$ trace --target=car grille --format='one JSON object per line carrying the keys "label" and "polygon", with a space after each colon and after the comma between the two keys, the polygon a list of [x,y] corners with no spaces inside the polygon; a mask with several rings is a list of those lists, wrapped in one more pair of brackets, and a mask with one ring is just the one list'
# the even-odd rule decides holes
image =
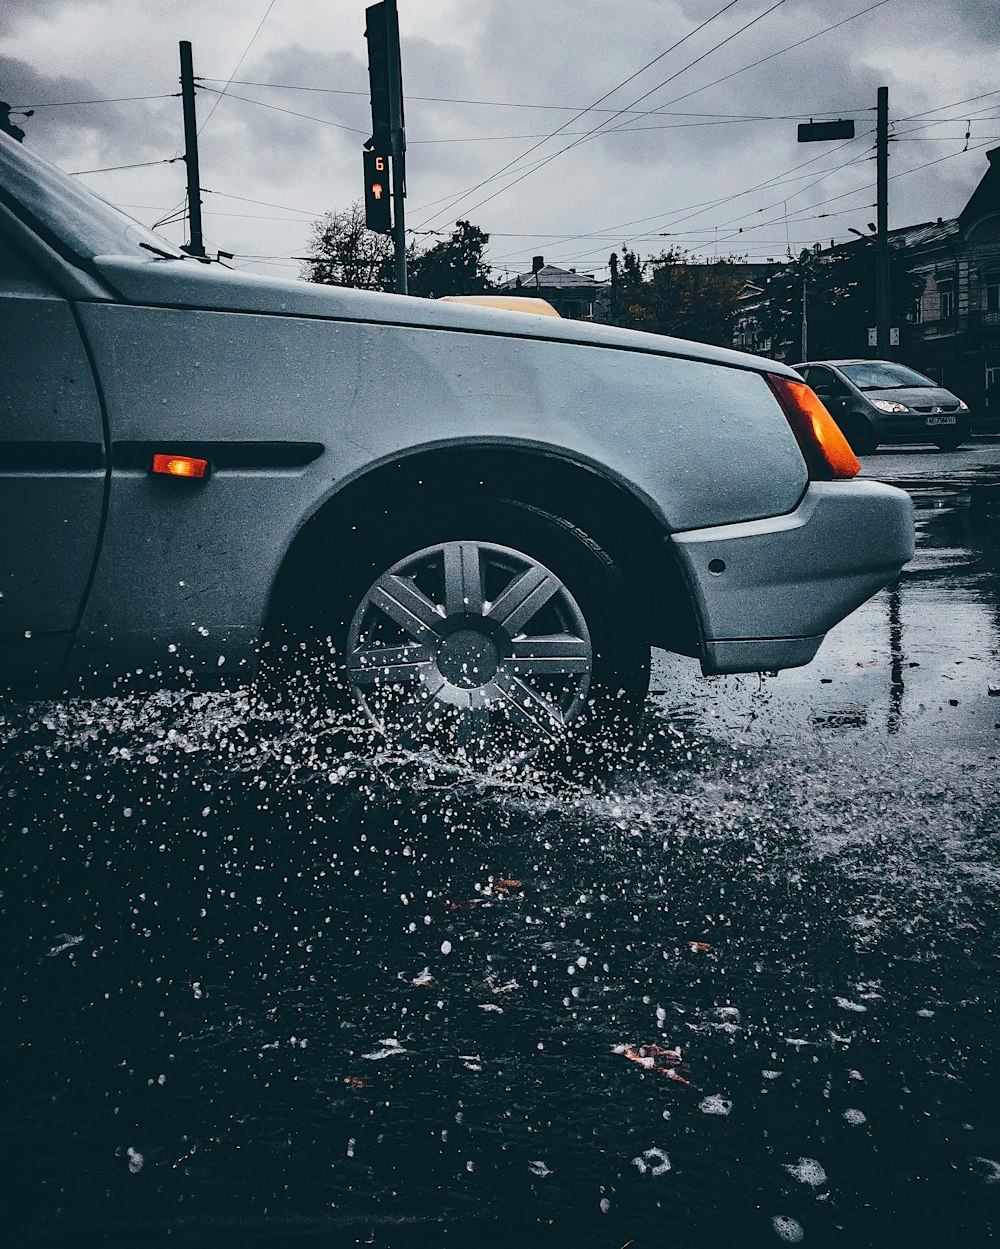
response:
{"label": "car grille", "polygon": [[950,413],[958,410],[958,403],[943,403],[931,406],[922,406],[912,405],[912,411],[919,413]]}

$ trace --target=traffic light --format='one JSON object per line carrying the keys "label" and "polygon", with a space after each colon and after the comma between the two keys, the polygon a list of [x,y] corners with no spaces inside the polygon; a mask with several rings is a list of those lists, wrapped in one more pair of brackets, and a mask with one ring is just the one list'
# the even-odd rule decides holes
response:
{"label": "traffic light", "polygon": [[375,232],[387,234],[391,233],[389,158],[380,152],[365,150],[363,154],[364,164],[366,224],[368,229]]}
{"label": "traffic light", "polygon": [[380,151],[389,151],[391,146],[390,67],[390,56],[386,7],[385,2],[372,5],[366,9],[366,27],[365,34],[368,45],[369,75],[374,148]]}

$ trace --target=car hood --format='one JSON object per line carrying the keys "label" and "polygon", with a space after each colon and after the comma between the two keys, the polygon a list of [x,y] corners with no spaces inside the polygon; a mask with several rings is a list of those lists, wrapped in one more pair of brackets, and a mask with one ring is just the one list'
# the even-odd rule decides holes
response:
{"label": "car hood", "polygon": [[133,304],[377,323],[590,345],[700,360],[730,367],[775,373],[795,379],[799,375],[785,365],[724,348],[663,336],[541,315],[297,281],[280,280],[235,272],[219,265],[183,260],[102,256],[92,262],[97,273],[116,295]]}
{"label": "car hood", "polygon": [[862,392],[868,400],[877,399],[903,404],[909,408],[939,406],[951,409],[956,408],[960,400],[950,392],[940,387],[900,387],[889,389],[867,390]]}

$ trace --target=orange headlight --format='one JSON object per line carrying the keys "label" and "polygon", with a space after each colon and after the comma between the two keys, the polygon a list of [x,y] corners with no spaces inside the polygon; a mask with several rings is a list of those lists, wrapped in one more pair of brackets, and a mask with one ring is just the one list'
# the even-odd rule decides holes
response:
{"label": "orange headlight", "polygon": [[843,433],[820,399],[807,384],[767,373],[766,378],[777,398],[793,431],[807,465],[810,477],[815,480],[853,479],[861,470],[861,466]]}

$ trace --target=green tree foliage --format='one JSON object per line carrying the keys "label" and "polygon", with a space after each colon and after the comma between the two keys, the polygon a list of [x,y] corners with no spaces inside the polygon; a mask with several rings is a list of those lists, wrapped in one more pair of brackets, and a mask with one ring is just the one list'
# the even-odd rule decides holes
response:
{"label": "green tree foliage", "polygon": [[[325,214],[313,224],[309,257],[304,263],[302,276],[313,282],[375,290],[391,291],[394,286],[393,243],[390,237],[366,229],[363,206],[359,200],[346,209]],[[421,251],[411,246],[408,250],[409,290],[411,294],[434,297],[450,294],[477,294],[490,290],[489,269],[483,262],[483,254],[490,236],[467,221],[459,221],[449,237]]]}
{"label": "green tree foliage", "polygon": [[483,254],[490,236],[468,221],[458,221],[450,236],[414,256],[409,273],[409,289],[412,294],[434,298],[446,295],[480,294],[490,290],[489,269],[483,264]]}
{"label": "green tree foliage", "polygon": [[673,248],[642,262],[635,253],[624,247],[620,271],[620,323],[624,326],[719,345],[731,345],[733,324],[738,307],[738,297],[746,282],[747,275],[738,257],[732,256],[707,263],[698,261],[679,248]]}
{"label": "green tree foliage", "polygon": [[325,214],[313,223],[310,244],[310,258],[304,263],[302,276],[313,282],[372,290],[391,290],[393,286],[393,246],[390,237],[367,230],[362,203],[357,201],[346,209]]}
{"label": "green tree foliage", "polygon": [[[875,240],[866,240],[828,252],[803,251],[798,258],[772,276],[765,289],[757,316],[761,338],[771,341],[770,355],[795,362],[801,358],[802,294],[805,283],[808,332],[807,350],[809,359],[836,359],[870,355],[868,328],[875,325]],[[907,272],[905,254],[890,252],[891,325],[902,326],[910,317],[920,282]]]}

